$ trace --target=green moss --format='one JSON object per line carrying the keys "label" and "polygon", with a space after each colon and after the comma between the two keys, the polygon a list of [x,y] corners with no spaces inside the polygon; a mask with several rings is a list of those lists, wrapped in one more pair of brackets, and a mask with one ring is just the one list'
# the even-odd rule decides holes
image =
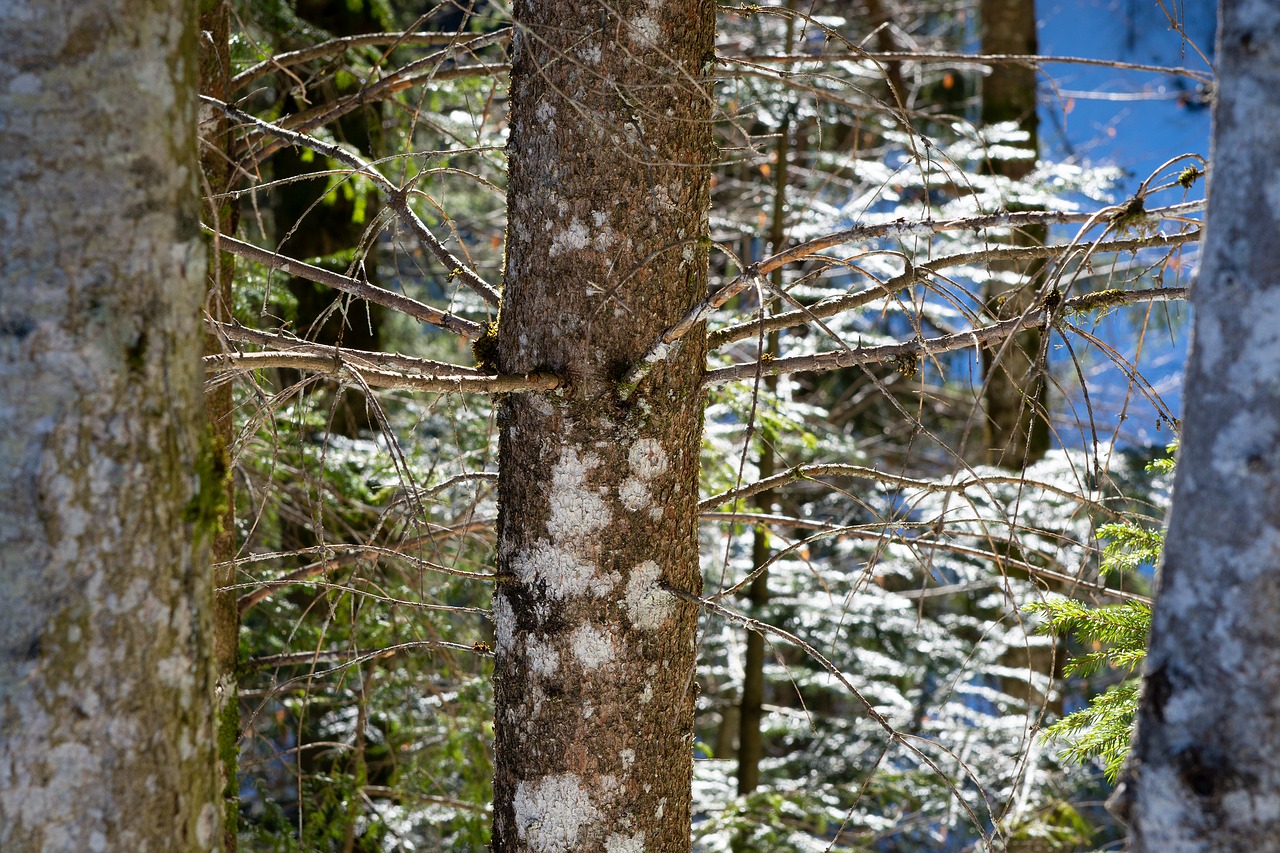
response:
{"label": "green moss", "polygon": [[1116,232],[1121,232],[1130,228],[1135,228],[1144,224],[1147,219],[1143,197],[1135,196],[1128,201],[1124,206],[1112,214],[1109,221]]}
{"label": "green moss", "polygon": [[225,703],[219,714],[217,739],[218,743],[218,758],[223,770],[224,779],[223,796],[225,812],[224,818],[226,829],[234,834],[238,819],[238,766],[240,719],[238,702],[233,695]]}
{"label": "green moss", "polygon": [[228,450],[224,440],[213,433],[212,426],[207,425],[201,441],[200,449],[196,460],[197,492],[185,506],[183,516],[185,522],[195,525],[197,536],[211,538],[221,532],[223,518],[227,508],[226,480],[230,475],[230,462]]}
{"label": "green moss", "polygon": [[893,358],[892,365],[905,379],[912,379],[917,375],[919,367],[918,359],[914,355],[904,354]]}
{"label": "green moss", "polygon": [[486,326],[484,334],[472,343],[472,349],[476,362],[477,367],[485,373],[498,374],[498,321],[490,321]]}

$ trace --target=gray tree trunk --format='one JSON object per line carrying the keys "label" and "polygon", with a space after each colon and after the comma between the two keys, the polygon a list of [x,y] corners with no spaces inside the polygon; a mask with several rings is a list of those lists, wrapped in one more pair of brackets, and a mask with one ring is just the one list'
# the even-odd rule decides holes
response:
{"label": "gray tree trunk", "polygon": [[1132,850],[1159,851],[1280,851],[1280,515],[1280,254],[1280,7],[1270,0],[1225,0],[1220,5],[1212,181],[1201,270],[1193,291],[1194,331],[1186,374],[1182,441],[1134,749],[1112,806],[1132,824]]}
{"label": "gray tree trunk", "polygon": [[513,395],[501,403],[499,566],[504,577],[492,602],[496,633],[494,851],[676,851],[689,849],[696,608],[663,591],[664,584],[693,593],[701,589],[696,536],[697,479],[703,407],[699,386],[705,356],[701,334],[689,334],[679,353],[655,370],[624,403],[617,383],[664,329],[703,296],[706,290],[711,106],[707,80],[713,55],[714,5],[710,0],[625,0],[608,4],[525,2],[515,4],[518,28],[513,40],[507,276],[499,329],[499,368],[504,373],[549,369],[568,375],[573,384],[561,393]]}
{"label": "gray tree trunk", "polygon": [[201,463],[201,334],[198,318],[204,290],[205,248],[199,234],[194,101],[197,71],[194,4],[165,0],[54,0],[0,3],[0,343],[0,750],[0,849],[8,853],[75,851],[208,851],[219,843],[221,819],[214,737],[207,549],[211,477],[198,492]]}

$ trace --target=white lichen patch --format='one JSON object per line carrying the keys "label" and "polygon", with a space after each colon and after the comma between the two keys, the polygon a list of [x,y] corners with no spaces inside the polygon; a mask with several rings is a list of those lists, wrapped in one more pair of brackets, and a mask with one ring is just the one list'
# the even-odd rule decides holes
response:
{"label": "white lichen patch", "polygon": [[655,810],[655,820],[661,820],[664,814],[667,800],[666,798],[661,798]]}
{"label": "white lichen patch", "polygon": [[653,697],[653,690],[651,685],[646,684],[640,695],[639,700],[640,704],[646,705],[652,701]]}
{"label": "white lichen patch", "polygon": [[558,774],[531,781],[522,781],[518,784],[514,800],[515,821],[518,835],[531,849],[543,853],[567,853],[577,849],[583,828],[599,821],[603,817],[579,779],[575,774]]}
{"label": "white lichen patch", "polygon": [[577,55],[583,62],[593,65],[599,65],[601,60],[601,52],[598,45],[587,45],[577,49]]}
{"label": "white lichen patch", "polygon": [[544,124],[552,122],[556,114],[555,106],[543,100],[535,109],[535,115],[538,120]]}
{"label": "white lichen patch", "polygon": [[553,543],[575,544],[580,547],[588,542],[592,536],[610,523],[610,514],[599,490],[585,485],[587,474],[599,464],[599,458],[593,453],[579,454],[574,447],[564,446],[552,473],[550,501],[550,514],[546,526]]}
{"label": "white lichen patch", "polygon": [[661,444],[656,439],[645,438],[637,441],[630,449],[628,453],[628,463],[635,476],[643,480],[649,480],[660,476],[668,470],[668,458]]}
{"label": "white lichen patch", "polygon": [[635,751],[630,749],[624,749],[619,752],[619,758],[624,770],[629,769],[634,762],[636,757]]}
{"label": "white lichen patch", "polygon": [[633,41],[643,46],[654,46],[659,43],[661,36],[661,29],[658,23],[651,17],[647,15],[640,15],[631,22],[630,27]]}
{"label": "white lichen patch", "polygon": [[661,574],[659,566],[653,561],[645,561],[632,570],[623,603],[627,609],[630,620],[636,627],[647,630],[657,630],[675,610],[675,601],[671,594],[659,588],[657,584]]}
{"label": "white lichen patch", "polygon": [[606,844],[606,853],[644,853],[643,832],[628,836],[615,833],[608,838]]}
{"label": "white lichen patch", "polygon": [[510,652],[512,647],[515,619],[513,608],[507,598],[500,592],[493,595],[491,610],[491,617],[495,631],[496,653],[501,654],[506,654]]}
{"label": "white lichen patch", "polygon": [[650,504],[650,496],[648,488],[643,482],[636,478],[630,477],[623,481],[618,490],[619,497],[625,507],[629,510],[636,511],[644,508]]}
{"label": "white lichen patch", "polygon": [[575,218],[553,237],[552,244],[549,250],[549,254],[552,258],[567,251],[578,250],[588,247],[589,242],[589,235],[587,227],[579,220]]}
{"label": "white lichen patch", "polygon": [[[543,582],[550,597],[560,599],[582,594],[587,591],[594,572],[593,567],[581,560],[568,550],[553,546],[543,540],[534,547],[519,553],[511,560],[511,569],[517,579],[526,584]],[[496,602],[495,597],[495,622],[497,621]],[[499,636],[500,648],[502,642]]]}
{"label": "white lichen patch", "polygon": [[560,656],[556,649],[542,637],[531,633],[526,640],[526,656],[530,666],[536,674],[545,677],[553,675],[557,672],[560,664]]}
{"label": "white lichen patch", "polygon": [[571,636],[571,647],[576,658],[588,669],[595,669],[611,661],[614,656],[613,644],[609,636],[593,626],[583,625],[574,630]]}

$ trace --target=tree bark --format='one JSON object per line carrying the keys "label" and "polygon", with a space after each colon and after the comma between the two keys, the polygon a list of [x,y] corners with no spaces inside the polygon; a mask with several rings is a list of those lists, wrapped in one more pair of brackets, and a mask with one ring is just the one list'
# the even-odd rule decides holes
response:
{"label": "tree bark", "polygon": [[[1018,471],[1043,457],[1051,444],[1047,418],[1047,389],[1041,356],[1042,332],[1032,329],[1016,336],[997,349],[983,349],[984,403],[984,461]],[[1029,152],[1023,158],[991,160],[990,172],[1021,182],[1035,168],[1038,148],[1036,82],[1036,68],[1012,63],[996,63],[982,85],[982,121],[985,126],[1014,121],[1029,137],[1020,145]],[[1034,0],[980,0],[981,49],[983,53],[1032,55],[1038,53]],[[992,273],[1017,273],[1024,283],[1016,287],[994,279],[986,287],[984,296],[993,313],[999,320],[1022,315],[1033,303],[1043,261],[991,264]],[[1030,226],[1015,232],[1012,243],[1017,246],[1043,245],[1048,234],[1046,226]]]}
{"label": "tree bark", "polygon": [[694,334],[624,402],[617,384],[663,330],[706,294],[710,142],[709,75],[713,53],[714,5],[710,1],[628,0],[607,4],[516,3],[517,30],[513,38],[507,279],[499,327],[499,369],[503,373],[548,369],[570,376],[571,387],[556,393],[512,395],[500,404],[499,565],[503,577],[492,603],[496,634],[494,851],[689,850],[696,608],[664,591],[664,585],[696,593],[701,587],[695,526],[703,403],[698,384],[704,365],[703,334]]}
{"label": "tree bark", "polygon": [[0,848],[9,853],[115,850],[209,851],[220,842],[221,815],[215,751],[208,542],[219,483],[209,474],[209,454],[201,439],[200,307],[204,291],[205,247],[200,235],[194,103],[198,70],[194,4],[164,0],[58,0],[0,4],[0,330],[0,471],[0,795]]}
{"label": "tree bark", "polygon": [[1192,294],[1194,325],[1185,385],[1183,434],[1134,748],[1112,807],[1131,823],[1133,851],[1268,851],[1280,849],[1280,552],[1280,462],[1275,451],[1280,430],[1280,391],[1276,383],[1280,330],[1280,227],[1274,198],[1280,177],[1280,10],[1268,0],[1224,0],[1219,7],[1217,101],[1214,112],[1213,168],[1201,272]]}
{"label": "tree bark", "polygon": [[[224,805],[222,849],[225,853],[236,851],[239,807],[238,766],[240,721],[237,685],[240,623],[235,568],[230,562],[236,557],[235,500],[230,454],[234,438],[232,385],[221,381],[206,390],[204,404],[212,440],[211,459],[221,473],[223,508],[211,542],[211,559],[218,567],[213,572],[213,629],[216,700],[217,739]],[[234,236],[238,220],[238,204],[223,196],[234,180],[234,161],[229,119],[220,111],[204,108],[200,115],[200,160],[205,223],[222,235]],[[226,103],[232,74],[230,55],[230,6],[228,0],[201,0],[199,10],[200,92]],[[231,323],[235,256],[227,252],[220,252],[215,238],[208,245],[208,274],[204,314],[220,323]],[[223,353],[223,341],[211,331],[205,335],[205,355]]]}

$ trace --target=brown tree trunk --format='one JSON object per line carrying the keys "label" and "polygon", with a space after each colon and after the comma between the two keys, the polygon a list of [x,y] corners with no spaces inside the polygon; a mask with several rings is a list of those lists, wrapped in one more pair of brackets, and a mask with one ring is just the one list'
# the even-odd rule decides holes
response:
{"label": "brown tree trunk", "polygon": [[[764,753],[762,730],[763,719],[765,644],[763,634],[750,630],[746,636],[743,688],[739,718],[738,791],[740,795],[754,791],[759,783],[759,765]],[[788,115],[779,126],[774,177],[774,197],[770,233],[771,252],[781,252],[785,238],[785,214],[790,155],[791,120]],[[757,426],[761,433],[758,466],[760,479],[772,476],[776,468],[773,431],[766,426]],[[750,611],[755,618],[762,619],[769,600],[768,569],[754,579],[749,589]],[[755,569],[765,565],[772,555],[768,528],[762,524],[753,531],[752,565]],[[774,495],[771,490],[756,496],[754,503],[761,512],[770,513],[774,510]],[[765,336],[765,351],[774,358],[779,355],[779,334],[775,332]],[[771,398],[776,393],[778,377],[770,376],[761,380]],[[772,284],[780,289],[783,283],[782,270],[776,270],[772,275]],[[785,50],[790,53],[792,46],[792,22],[789,18]],[[764,310],[773,310],[777,300],[768,299]]]}
{"label": "brown tree trunk", "polygon": [[705,354],[697,334],[621,402],[617,383],[664,329],[703,296],[706,289],[711,105],[707,79],[713,54],[714,3],[635,0],[600,5],[535,2],[516,3],[517,31],[513,37],[507,278],[499,330],[499,368],[504,374],[550,368],[570,377],[572,385],[561,393],[512,395],[501,403],[499,566],[504,579],[495,594],[496,670],[494,850],[689,850],[696,609],[664,591],[664,585],[696,593],[701,587],[695,526],[703,402],[699,386]]}
{"label": "brown tree trunk", "polygon": [[1280,518],[1280,464],[1276,449],[1280,425],[1280,390],[1277,386],[1277,331],[1280,327],[1280,230],[1272,188],[1280,184],[1280,63],[1280,16],[1270,0],[1222,0],[1219,10],[1212,172],[1201,270],[1193,292],[1194,326],[1185,383],[1184,417],[1172,508],[1156,600],[1135,744],[1112,807],[1130,822],[1132,851],[1272,851],[1280,849]]}
{"label": "brown tree trunk", "polygon": [[[210,452],[222,478],[224,508],[212,542],[213,576],[213,622],[214,660],[217,682],[216,702],[217,740],[224,801],[222,850],[227,853],[237,850],[238,800],[237,774],[240,727],[237,679],[239,626],[235,568],[230,563],[237,553],[234,520],[234,486],[230,471],[230,451],[234,436],[232,385],[224,381],[205,390],[205,409],[212,437]],[[230,200],[217,198],[229,189],[233,180],[233,161],[229,121],[223,113],[204,108],[200,124],[200,159],[205,223],[221,234],[234,235],[238,219],[238,205]],[[230,76],[230,8],[228,0],[201,0],[199,16],[200,93],[228,102]],[[205,315],[220,322],[232,321],[232,285],[235,269],[234,255],[217,250],[216,238],[209,243]],[[205,333],[205,355],[223,352],[222,343],[215,334]]]}
{"label": "brown tree trunk", "polygon": [[[1047,391],[1042,360],[1042,332],[1033,329],[1016,336],[994,350],[983,350],[984,402],[985,412],[984,444],[985,462],[1017,470],[1044,457],[1051,443],[1047,418]],[[1016,181],[1024,179],[1035,167],[1038,148],[1037,124],[1036,71],[1032,66],[997,62],[982,83],[982,121],[984,125],[1015,121],[1029,137],[1020,145],[1028,151],[1024,158],[991,160],[990,171]],[[981,51],[986,54],[1036,54],[1035,0],[980,0]],[[1042,261],[1018,264],[991,264],[992,273],[1017,273],[1023,283],[1018,287],[992,279],[983,294],[993,314],[1002,319],[1022,315],[1034,302]],[[1014,246],[1043,245],[1048,231],[1044,226],[1031,226],[1013,235]]]}
{"label": "brown tree trunk", "polygon": [[0,850],[10,853],[81,851],[209,851],[219,844],[222,815],[216,767],[208,546],[220,484],[202,441],[200,311],[207,253],[200,235],[195,107],[197,63],[195,5],[169,0],[57,0],[0,5],[0,280],[0,713]]}

